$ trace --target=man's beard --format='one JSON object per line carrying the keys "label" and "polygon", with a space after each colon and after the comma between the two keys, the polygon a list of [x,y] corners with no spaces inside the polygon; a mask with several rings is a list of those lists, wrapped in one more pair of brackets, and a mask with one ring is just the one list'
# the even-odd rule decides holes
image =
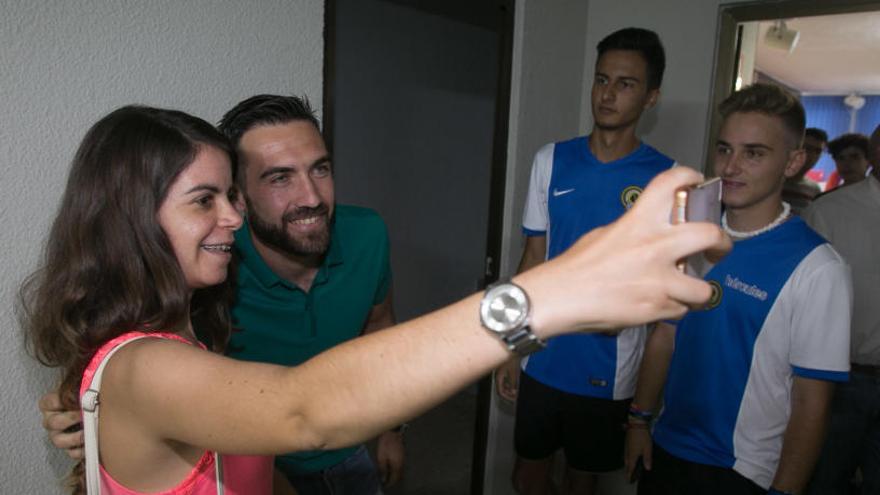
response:
{"label": "man's beard", "polygon": [[[255,237],[264,244],[284,253],[291,255],[302,257],[326,254],[329,247],[330,239],[330,220],[327,206],[323,204],[312,208],[299,208],[294,211],[285,213],[282,217],[280,226],[267,221],[259,216],[251,204],[247,201],[248,210],[247,217],[249,226]],[[289,222],[316,216],[325,216],[324,228],[316,232],[298,237],[288,233],[286,227]]]}

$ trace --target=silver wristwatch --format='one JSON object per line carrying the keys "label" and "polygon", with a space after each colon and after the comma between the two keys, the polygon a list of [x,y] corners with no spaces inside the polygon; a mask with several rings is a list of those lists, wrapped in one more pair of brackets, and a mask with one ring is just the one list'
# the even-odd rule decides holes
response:
{"label": "silver wristwatch", "polygon": [[529,319],[531,311],[529,298],[523,289],[514,283],[508,281],[494,284],[488,287],[480,304],[480,317],[483,327],[500,338],[511,351],[523,356],[530,354],[544,348],[546,344],[534,335],[529,325]]}

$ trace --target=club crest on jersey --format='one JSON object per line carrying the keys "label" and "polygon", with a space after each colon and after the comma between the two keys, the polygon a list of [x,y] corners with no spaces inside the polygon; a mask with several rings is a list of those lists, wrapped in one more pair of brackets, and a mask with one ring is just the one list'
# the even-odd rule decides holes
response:
{"label": "club crest on jersey", "polygon": [[706,305],[705,309],[708,310],[714,309],[716,307],[721,303],[723,292],[721,285],[715,280],[709,280],[708,282],[711,287],[712,291],[711,295]]}
{"label": "club crest on jersey", "polygon": [[642,192],[643,188],[636,186],[628,186],[621,192],[620,199],[622,204],[627,210],[631,208],[634,204]]}

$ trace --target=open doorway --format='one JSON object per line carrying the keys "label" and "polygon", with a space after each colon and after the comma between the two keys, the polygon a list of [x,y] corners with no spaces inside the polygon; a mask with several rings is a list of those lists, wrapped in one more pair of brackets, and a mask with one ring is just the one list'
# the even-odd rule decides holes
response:
{"label": "open doorway", "polygon": [[[880,121],[880,52],[876,28],[880,23],[880,12],[866,12],[855,14],[840,14],[742,23],[739,30],[741,48],[736,75],[735,87],[759,81],[770,81],[784,86],[800,97],[807,116],[807,127],[822,129],[832,140],[848,132],[869,136]],[[806,176],[826,192],[840,184],[840,178],[830,154],[824,153]]]}
{"label": "open doorway", "polygon": [[[877,295],[876,259],[870,254],[876,251],[878,230],[876,202],[850,203],[826,216],[828,206],[843,197],[873,198],[860,192],[876,190],[876,182],[870,176],[868,137],[880,123],[880,53],[877,27],[880,22],[880,2],[842,1],[836,2],[775,2],[771,5],[721,7],[712,110],[712,125],[706,149],[711,151],[719,126],[718,103],[735,90],[754,82],[771,82],[784,87],[799,97],[805,110],[807,131],[803,147],[808,157],[822,147],[812,143],[831,140],[835,160],[824,153],[804,178],[794,177],[794,185],[803,191],[805,185],[814,187],[815,192],[798,195],[808,223],[829,241],[852,269],[853,306],[850,331],[851,343],[851,377],[849,383],[837,385],[828,432],[820,459],[813,472],[812,491],[825,493],[832,491],[826,480],[831,472],[836,481],[840,493],[874,493],[869,476],[865,476],[863,487],[861,474],[877,471],[864,461],[859,443],[867,434],[858,428],[860,417],[848,413],[852,408],[847,387],[858,381],[863,344],[863,329],[862,318],[874,305]],[[856,184],[811,203],[817,193],[836,187],[841,176],[846,180],[842,185]],[[852,152],[862,165],[854,174],[850,158],[843,158]],[[839,234],[844,227],[861,236],[854,241]],[[850,425],[856,433],[846,437],[836,425]],[[822,132],[810,133],[810,127],[827,133],[827,139],[817,138]],[[837,465],[838,460],[852,458],[850,465]],[[862,223],[848,223],[852,219],[861,219]],[[825,287],[830,287],[831,281],[821,281]],[[858,252],[868,253],[864,261]],[[796,202],[791,200],[793,213]]]}
{"label": "open doorway", "polygon": [[[880,17],[880,1],[841,0],[834,2],[784,0],[780,2],[723,6],[719,12],[719,34],[717,38],[710,126],[704,157],[708,157],[720,124],[720,117],[717,112],[718,104],[740,86],[761,80],[771,80],[786,87],[801,97],[807,112],[807,127],[827,128],[830,139],[848,131],[870,133],[862,128],[877,124],[880,119],[880,56],[877,49],[876,27]],[[835,165],[826,154],[814,168],[813,178],[824,184],[829,178]],[[854,93],[865,100],[855,116],[843,99]],[[785,34],[772,41],[767,31],[779,32],[780,26]]]}
{"label": "open doorway", "polygon": [[[378,211],[388,225],[391,248],[395,311],[402,322],[448,304],[478,290],[497,278],[501,250],[514,0],[475,2],[464,0],[326,0],[325,9],[324,136],[334,157],[337,202],[369,207]],[[409,494],[482,493],[482,487],[490,386],[486,383],[465,391],[414,421],[407,432],[405,473],[401,484],[385,491],[388,495]]]}

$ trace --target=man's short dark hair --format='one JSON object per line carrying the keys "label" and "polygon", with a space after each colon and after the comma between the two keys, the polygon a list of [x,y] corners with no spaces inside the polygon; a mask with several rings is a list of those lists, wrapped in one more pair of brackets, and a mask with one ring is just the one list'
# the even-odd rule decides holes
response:
{"label": "man's short dark hair", "polygon": [[836,158],[846,149],[851,147],[858,148],[866,158],[868,157],[869,141],[868,137],[862,134],[854,133],[848,133],[840,136],[828,143],[828,148],[832,157]]}
{"label": "man's short dark hair", "polygon": [[236,179],[244,190],[244,170],[248,165],[241,155],[239,148],[241,137],[249,130],[257,126],[283,124],[295,121],[306,121],[312,123],[320,133],[320,125],[315,113],[306,97],[272,95],[268,94],[263,94],[248,98],[240,102],[223,115],[218,125],[219,129],[231,143],[238,157],[238,166],[236,172]]}
{"label": "man's short dark hair", "polygon": [[827,132],[819,128],[812,127],[805,130],[805,137],[811,137],[824,143],[828,143],[828,137]]}
{"label": "man's short dark hair", "polygon": [[615,31],[601,40],[597,46],[597,63],[603,54],[611,50],[625,50],[638,52],[646,62],[647,74],[647,85],[649,90],[658,89],[661,85],[665,68],[665,52],[662,44],[657,34],[653,31],[641,28],[630,27]]}
{"label": "man's short dark hair", "polygon": [[806,120],[804,108],[798,99],[786,90],[776,84],[756,83],[735,92],[726,98],[719,106],[719,111],[722,117],[726,119],[735,113],[743,113],[756,112],[771,116],[779,117],[793,139],[792,145],[796,148],[802,145]]}
{"label": "man's short dark hair", "polygon": [[243,100],[223,115],[218,126],[237,150],[242,135],[249,130],[257,126],[282,124],[294,121],[310,121],[320,132],[320,125],[315,113],[306,97],[272,95],[262,94]]}

